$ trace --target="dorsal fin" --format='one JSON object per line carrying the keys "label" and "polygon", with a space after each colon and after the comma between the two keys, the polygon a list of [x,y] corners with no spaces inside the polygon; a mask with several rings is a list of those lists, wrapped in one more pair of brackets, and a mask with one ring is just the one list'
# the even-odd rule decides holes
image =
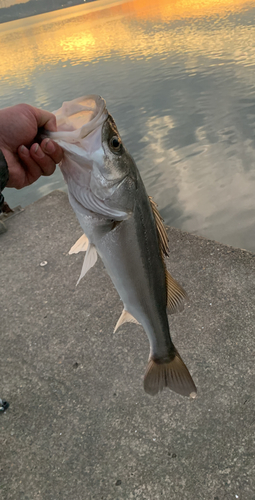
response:
{"label": "dorsal fin", "polygon": [[163,255],[167,256],[169,255],[168,242],[168,238],[165,226],[164,227],[164,222],[157,208],[157,204],[153,201],[152,197],[149,196],[149,200],[152,208],[153,214],[155,219],[158,236],[159,239],[160,249]]}
{"label": "dorsal fin", "polygon": [[166,275],[167,297],[167,309],[169,314],[174,314],[175,312],[179,312],[183,311],[184,307],[184,300],[189,298],[187,294],[180,284],[175,280],[167,270],[165,270]]}
{"label": "dorsal fin", "polygon": [[171,275],[167,270],[166,265],[164,261],[164,256],[169,256],[168,238],[165,226],[162,218],[157,208],[156,204],[150,196],[149,198],[153,213],[155,219],[159,242],[160,249],[165,270],[167,293],[167,309],[169,314],[172,314],[176,312],[181,312],[184,308],[184,300],[188,298],[187,294],[183,288],[179,284]]}
{"label": "dorsal fin", "polygon": [[123,309],[122,313],[115,327],[114,332],[115,333],[120,326],[125,323],[128,322],[139,324],[140,324],[129,312],[124,309]]}

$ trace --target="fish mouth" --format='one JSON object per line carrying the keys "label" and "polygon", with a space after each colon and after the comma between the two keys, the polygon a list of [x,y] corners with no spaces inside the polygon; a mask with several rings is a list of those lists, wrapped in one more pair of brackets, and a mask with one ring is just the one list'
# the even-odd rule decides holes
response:
{"label": "fish mouth", "polygon": [[54,140],[60,141],[64,141],[71,144],[78,143],[101,125],[107,120],[108,116],[105,100],[99,95],[87,95],[71,101],[64,102],[61,108],[54,112],[57,122],[57,132],[50,132],[49,136]]}

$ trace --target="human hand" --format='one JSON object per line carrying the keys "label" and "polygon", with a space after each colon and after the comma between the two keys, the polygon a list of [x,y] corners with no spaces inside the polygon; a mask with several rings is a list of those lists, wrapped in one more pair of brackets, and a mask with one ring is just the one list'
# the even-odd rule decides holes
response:
{"label": "human hand", "polygon": [[42,175],[47,176],[51,175],[55,171],[56,163],[60,162],[63,156],[63,150],[58,144],[48,138],[44,139],[41,144],[33,143],[38,132],[38,128],[43,127],[49,131],[57,131],[55,114],[34,107],[27,104],[19,104],[14,106],[0,110],[0,147],[5,157],[9,171],[9,180],[6,187],[13,187],[20,189],[33,183]]}

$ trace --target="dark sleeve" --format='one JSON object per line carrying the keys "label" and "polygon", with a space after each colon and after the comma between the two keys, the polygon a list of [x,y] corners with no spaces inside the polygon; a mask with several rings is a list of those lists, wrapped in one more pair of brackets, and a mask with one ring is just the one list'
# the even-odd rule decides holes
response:
{"label": "dark sleeve", "polygon": [[2,194],[1,194],[7,183],[9,178],[9,175],[8,166],[4,156],[1,150],[0,151],[0,212],[4,202],[4,198]]}

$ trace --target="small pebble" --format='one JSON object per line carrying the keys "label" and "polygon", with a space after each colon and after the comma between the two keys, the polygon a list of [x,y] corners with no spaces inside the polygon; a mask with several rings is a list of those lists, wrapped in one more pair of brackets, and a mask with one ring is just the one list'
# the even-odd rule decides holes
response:
{"label": "small pebble", "polygon": [[40,264],[41,268],[42,267],[46,266],[48,262],[46,261],[42,261]]}

